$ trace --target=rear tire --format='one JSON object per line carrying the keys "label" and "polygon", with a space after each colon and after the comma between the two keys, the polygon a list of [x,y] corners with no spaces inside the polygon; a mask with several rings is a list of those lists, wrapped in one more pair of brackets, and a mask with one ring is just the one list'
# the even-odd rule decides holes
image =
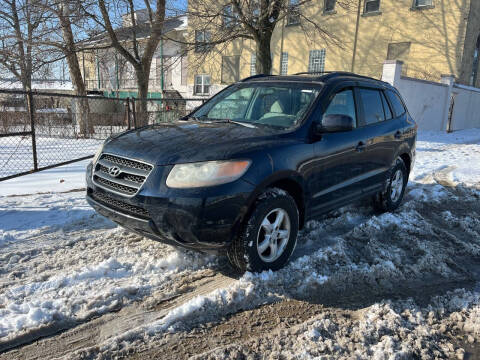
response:
{"label": "rear tire", "polygon": [[252,212],[240,235],[233,240],[228,252],[228,257],[233,267],[242,272],[246,271],[259,272],[266,270],[278,270],[284,266],[293,252],[296,245],[299,225],[299,215],[295,200],[282,189],[272,188],[267,190],[259,196]]}
{"label": "rear tire", "polygon": [[391,170],[386,191],[377,193],[373,199],[373,205],[375,210],[379,212],[391,212],[398,208],[403,199],[408,180],[409,173],[408,172],[404,162],[401,158],[397,158],[395,166]]}

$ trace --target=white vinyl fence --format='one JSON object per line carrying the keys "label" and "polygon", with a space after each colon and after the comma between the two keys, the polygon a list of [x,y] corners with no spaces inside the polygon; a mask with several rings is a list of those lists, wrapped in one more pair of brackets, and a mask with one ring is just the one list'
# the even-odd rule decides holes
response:
{"label": "white vinyl fence", "polygon": [[454,83],[455,78],[451,75],[442,75],[442,81],[439,83],[401,76],[403,62],[394,60],[384,62],[382,79],[396,87],[399,91],[405,101],[410,113],[418,124],[420,130],[431,130],[450,131],[473,128],[480,128],[480,89],[457,84]]}

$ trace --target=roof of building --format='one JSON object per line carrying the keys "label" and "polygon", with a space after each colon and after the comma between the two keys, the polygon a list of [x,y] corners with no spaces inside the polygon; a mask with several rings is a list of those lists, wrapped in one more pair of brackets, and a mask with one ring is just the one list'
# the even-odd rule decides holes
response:
{"label": "roof of building", "polygon": [[[148,38],[151,32],[151,27],[149,22],[142,22],[133,26],[121,27],[114,30],[119,41],[124,41],[132,39],[132,35],[135,33],[137,39]],[[174,30],[181,30],[186,29],[187,18],[184,14],[179,16],[171,17],[165,19],[163,27],[162,34],[166,34]],[[93,36],[84,43],[91,45],[93,43],[100,43],[103,41],[110,41],[110,40],[106,32],[99,33],[100,34]]]}

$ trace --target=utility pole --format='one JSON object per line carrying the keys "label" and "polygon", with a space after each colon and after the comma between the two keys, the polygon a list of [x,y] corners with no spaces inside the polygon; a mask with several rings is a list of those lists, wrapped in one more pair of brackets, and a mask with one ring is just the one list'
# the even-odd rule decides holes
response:
{"label": "utility pole", "polygon": [[119,72],[118,59],[118,55],[116,50],[115,53],[115,66],[116,82],[117,98],[119,97]]}
{"label": "utility pole", "polygon": [[98,49],[96,49],[95,52],[95,63],[97,79],[97,86],[100,91],[100,71],[99,66],[98,53]]}
{"label": "utility pole", "polygon": [[351,68],[351,72],[354,72],[355,70],[356,53],[357,47],[358,38],[359,30],[360,15],[361,13],[362,0],[358,0],[357,16],[356,23],[355,33],[353,51],[352,61]]}
{"label": "utility pole", "polygon": [[279,67],[279,75],[281,74],[282,64],[282,58],[284,46],[284,36],[285,20],[285,16],[282,20],[281,37],[281,46],[280,50]]}
{"label": "utility pole", "polygon": [[160,41],[160,45],[161,63],[161,94],[163,98],[164,84],[164,57],[163,52],[164,54],[163,43],[163,37],[161,37]]}
{"label": "utility pole", "polygon": [[82,53],[82,60],[83,76],[83,81],[86,86],[86,80],[85,63],[85,50],[83,50]]}

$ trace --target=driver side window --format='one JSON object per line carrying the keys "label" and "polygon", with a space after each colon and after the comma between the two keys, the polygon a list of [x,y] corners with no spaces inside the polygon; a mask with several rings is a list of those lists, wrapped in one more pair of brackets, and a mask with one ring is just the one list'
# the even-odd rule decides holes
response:
{"label": "driver side window", "polygon": [[356,126],[357,122],[356,112],[353,91],[352,89],[346,89],[336,93],[334,97],[325,111],[324,116],[332,114],[339,115],[346,115],[351,117],[354,121],[354,125]]}

